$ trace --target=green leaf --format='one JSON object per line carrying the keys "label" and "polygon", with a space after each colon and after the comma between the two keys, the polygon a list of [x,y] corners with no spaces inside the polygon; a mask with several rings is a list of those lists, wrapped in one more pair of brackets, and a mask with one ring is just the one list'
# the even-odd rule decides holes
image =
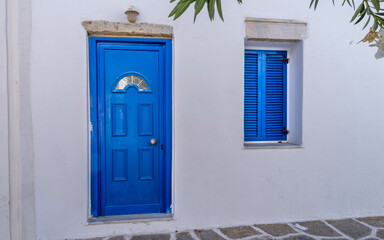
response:
{"label": "green leaf", "polygon": [[[215,4],[217,4],[217,10],[220,17],[224,22],[224,20],[222,8],[222,0],[170,0],[171,3],[178,1],[176,5],[172,10],[169,15],[169,17],[174,17],[174,21],[175,20],[181,16],[188,8],[191,4],[195,2],[195,4],[194,9],[195,7],[194,16],[194,23],[196,20],[197,15],[201,12],[204,7],[205,3],[207,3],[207,8],[209,17],[211,21],[214,20],[215,10]],[[241,4],[243,3],[243,0],[237,0],[238,3]],[[317,2],[320,0],[312,0]],[[378,0],[381,1],[383,0]]]}
{"label": "green leaf", "polygon": [[178,3],[170,13],[168,17],[171,17],[176,14],[178,7],[179,9],[179,5]]}
{"label": "green leaf", "polygon": [[311,2],[309,8],[311,8],[314,2],[314,0],[311,0]]}
{"label": "green leaf", "polygon": [[369,23],[371,19],[371,17],[370,15],[366,23],[363,28],[364,30],[366,28]]}
{"label": "green leaf", "polygon": [[[170,17],[178,13],[184,5],[184,4],[190,2],[188,1],[192,1],[190,0],[179,0],[179,1],[176,5],[175,7],[171,12],[168,17]],[[196,0],[192,0],[193,1],[191,2],[195,1]],[[176,0],[172,0],[174,1]]]}
{"label": "green leaf", "polygon": [[367,6],[367,14],[369,15],[373,15],[373,13],[370,8],[371,7]]}
{"label": "green leaf", "polygon": [[381,17],[376,15],[375,18],[378,22],[379,26],[382,28],[384,28],[384,18]]}
{"label": "green leaf", "polygon": [[352,7],[349,1],[350,0],[346,0],[343,2],[343,6],[345,2],[347,2],[349,6],[350,5]]}
{"label": "green leaf", "polygon": [[371,0],[371,1],[375,8],[378,13],[380,10],[380,1],[378,0]]}
{"label": "green leaf", "polygon": [[208,11],[209,17],[211,21],[214,19],[215,7],[215,0],[206,0],[208,1],[207,4]]}
{"label": "green leaf", "polygon": [[189,1],[187,0],[180,0],[176,5],[175,7],[171,12],[168,17],[170,17],[176,14],[178,11],[183,5],[186,1]]}
{"label": "green leaf", "polygon": [[372,27],[375,31],[377,30],[378,26],[378,22],[375,18],[374,23]]}
{"label": "green leaf", "polygon": [[380,17],[381,16],[376,16],[376,17],[380,22],[384,22],[384,18]]}
{"label": "green leaf", "polygon": [[184,1],[182,0],[177,4],[180,4],[180,7],[178,8],[176,12],[173,20],[175,20],[181,16],[188,8],[195,0],[188,0]]}
{"label": "green leaf", "polygon": [[349,21],[352,22],[353,22],[358,15],[358,14],[362,12],[364,8],[364,2],[362,2],[357,9],[354,14],[351,20]]}
{"label": "green leaf", "polygon": [[354,8],[355,10],[355,4],[354,0],[344,0],[342,4],[343,7],[345,4],[346,3],[348,3],[349,6]]}
{"label": "green leaf", "polygon": [[206,2],[206,0],[196,0],[194,7],[195,7],[194,22],[196,21],[196,18],[199,13],[200,13],[204,6]]}
{"label": "green leaf", "polygon": [[221,0],[216,0],[217,10],[219,15],[222,20],[223,22],[224,20],[224,19],[222,11]]}
{"label": "green leaf", "polygon": [[359,23],[365,16],[367,11],[366,12],[366,8],[361,14],[359,19],[355,22],[355,25]]}
{"label": "green leaf", "polygon": [[314,10],[315,8],[315,11],[319,2],[319,0],[315,0]]}

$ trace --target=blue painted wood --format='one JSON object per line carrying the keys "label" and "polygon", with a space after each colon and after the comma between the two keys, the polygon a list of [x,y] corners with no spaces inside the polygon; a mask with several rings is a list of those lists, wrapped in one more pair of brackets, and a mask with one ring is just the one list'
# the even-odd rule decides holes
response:
{"label": "blue painted wood", "polygon": [[126,104],[112,104],[112,112],[111,116],[112,128],[112,136],[126,136],[127,134],[127,108]]}
{"label": "blue painted wood", "polygon": [[139,148],[139,176],[140,180],[153,180],[154,178],[154,149],[151,147],[147,147],[143,148]]}
{"label": "blue painted wood", "polygon": [[245,50],[244,75],[244,141],[260,141],[261,137],[261,116],[260,112],[261,106],[261,102],[260,98],[261,94],[261,73],[260,69],[261,61],[259,61],[260,57],[260,51],[250,50]]}
{"label": "blue painted wood", "polygon": [[245,50],[244,81],[244,141],[285,141],[287,138],[283,131],[286,127],[287,121],[287,67],[283,60],[287,55],[287,51]]}
{"label": "blue painted wood", "polygon": [[[91,102],[96,103],[91,109],[91,121],[98,123],[97,130],[91,134],[92,141],[91,178],[91,212],[93,217],[105,215],[110,215],[170,212],[171,202],[171,167],[172,157],[171,150],[172,138],[172,115],[171,48],[172,41],[167,39],[131,39],[90,37],[90,84]],[[113,90],[121,76],[133,72],[139,73],[148,83],[151,87],[151,92],[138,92],[136,88],[126,88],[125,92]],[[121,151],[126,148],[128,165],[121,162],[121,157],[115,164],[112,160],[114,153]],[[126,106],[126,114],[123,110],[113,111],[113,106],[122,106]],[[154,146],[150,144],[150,138],[157,138],[158,144]],[[117,170],[116,165],[127,169]],[[121,125],[122,121],[126,125]],[[160,145],[164,145],[163,150]]]}
{"label": "blue painted wood", "polygon": [[139,117],[138,126],[138,135],[141,136],[152,136],[153,134],[154,123],[153,119],[154,113],[154,107],[152,103],[149,104],[147,103],[143,104],[139,104],[138,107],[138,119]]}
{"label": "blue painted wood", "polygon": [[91,179],[91,217],[98,217],[100,212],[99,208],[100,204],[99,197],[100,176],[99,157],[99,152],[98,145],[99,147],[98,128],[98,113],[97,82],[97,55],[96,38],[88,38],[89,50],[89,67],[90,65],[89,74],[90,82],[89,86],[90,104],[90,125],[92,129],[90,133],[91,143],[91,163],[90,165],[91,171],[90,175]]}
{"label": "blue painted wood", "polygon": [[262,77],[263,81],[262,90],[263,94],[262,99],[262,141],[285,141],[287,138],[283,131],[286,126],[286,100],[287,102],[286,93],[287,88],[286,79],[286,65],[284,62],[284,58],[286,58],[286,51],[263,51],[262,59],[263,59]]}
{"label": "blue painted wood", "polygon": [[165,158],[165,162],[164,166],[162,170],[165,174],[165,177],[162,183],[165,187],[165,211],[167,214],[172,213],[172,154],[172,42],[172,39],[163,40],[165,45],[165,59],[164,57],[165,65],[161,70],[161,74],[165,76],[165,84],[160,86],[161,91],[164,95],[165,103],[160,106],[161,110],[160,115],[161,113],[162,118],[165,118],[165,127],[160,129],[161,134],[165,136],[165,140],[162,142],[163,148],[164,146],[163,157]]}
{"label": "blue painted wood", "polygon": [[113,176],[112,181],[128,181],[128,167],[129,169],[128,162],[128,149],[126,148],[122,149],[118,149],[116,148],[112,150],[112,168]]}

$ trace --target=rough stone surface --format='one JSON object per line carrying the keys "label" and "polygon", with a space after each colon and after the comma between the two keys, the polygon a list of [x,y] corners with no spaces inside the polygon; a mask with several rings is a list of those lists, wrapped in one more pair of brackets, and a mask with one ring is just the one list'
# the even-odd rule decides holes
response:
{"label": "rough stone surface", "polygon": [[183,233],[177,233],[176,236],[176,240],[194,240],[190,234],[186,232],[181,232]]}
{"label": "rough stone surface", "polygon": [[157,37],[171,38],[173,34],[173,27],[168,25],[153,24],[145,23],[125,23],[119,22],[97,21],[83,21],[82,24],[85,29],[89,35],[111,35],[134,36]]}
{"label": "rough stone surface", "polygon": [[[360,218],[356,220],[351,218],[339,220],[327,220],[331,227],[323,221],[309,221],[305,222],[273,224],[255,225],[258,229],[251,226],[230,227],[217,229],[198,230],[194,230],[194,235],[189,232],[177,232],[172,239],[179,240],[223,240],[227,239],[246,240],[330,240],[348,240],[353,239],[376,240],[384,240],[384,227],[381,227],[384,222],[384,217],[370,217],[368,218]],[[171,240],[171,233],[167,234],[147,235],[139,235],[133,236],[130,240]],[[75,239],[78,240],[124,240],[125,236],[118,236],[100,237],[84,239]],[[371,235],[373,232],[376,236]]]}
{"label": "rough stone surface", "polygon": [[115,236],[108,238],[108,240],[125,240],[125,237],[123,236]]}
{"label": "rough stone surface", "polygon": [[245,23],[246,39],[254,41],[274,41],[293,42],[302,40],[306,37],[307,29],[307,24],[304,22],[294,20],[274,19],[246,18]]}
{"label": "rough stone surface", "polygon": [[302,230],[305,232],[312,235],[319,236],[334,237],[341,236],[338,233],[324,223],[320,221],[310,221],[306,222],[302,222],[296,223],[294,224],[298,224],[307,228],[307,230]]}
{"label": "rough stone surface", "polygon": [[77,240],[104,240],[104,237],[95,237],[97,238],[93,238],[79,239],[74,239]]}
{"label": "rough stone surface", "polygon": [[133,240],[169,240],[170,238],[170,234],[158,234],[154,235],[142,235],[134,236],[130,239]]}
{"label": "rough stone surface", "polygon": [[384,230],[383,229],[379,229],[378,231],[377,229],[376,235],[378,238],[383,239],[384,239]]}
{"label": "rough stone surface", "polygon": [[344,219],[342,220],[332,220],[326,221],[330,224],[345,234],[355,239],[358,239],[370,235],[372,230],[366,226],[361,224],[356,221],[352,219]]}
{"label": "rough stone surface", "polygon": [[75,239],[76,240],[104,240],[104,238],[102,237],[98,237],[96,238],[89,238]]}
{"label": "rough stone surface", "polygon": [[211,230],[195,230],[195,234],[202,240],[225,240],[215,232]]}
{"label": "rough stone surface", "polygon": [[284,238],[282,239],[287,240],[314,240],[314,238],[304,235],[295,235],[297,236],[292,236]]}
{"label": "rough stone surface", "polygon": [[239,226],[241,227],[236,227],[224,228],[220,229],[221,232],[230,238],[234,239],[239,238],[241,238],[262,234],[249,226]]}
{"label": "rough stone surface", "polygon": [[296,231],[291,228],[288,224],[268,224],[264,225],[255,225],[255,226],[268,233],[272,235],[277,237],[284,236],[289,234],[296,233]]}
{"label": "rough stone surface", "polygon": [[274,238],[267,236],[259,236],[255,237],[248,240],[274,240]]}
{"label": "rough stone surface", "polygon": [[364,218],[358,218],[356,219],[372,226],[376,227],[380,227],[384,228],[384,217],[368,217]]}
{"label": "rough stone surface", "polygon": [[[346,238],[332,238],[332,240],[349,240]],[[320,239],[323,240],[329,240],[329,238],[322,238],[324,239]]]}

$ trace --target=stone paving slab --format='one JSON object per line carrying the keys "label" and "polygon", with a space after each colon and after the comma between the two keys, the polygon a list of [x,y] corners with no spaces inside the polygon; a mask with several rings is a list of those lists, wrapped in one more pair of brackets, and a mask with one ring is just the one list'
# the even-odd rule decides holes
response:
{"label": "stone paving slab", "polygon": [[297,236],[292,236],[284,238],[282,239],[285,240],[314,240],[316,239],[305,235],[295,235]]}
{"label": "stone paving slab", "polygon": [[[248,239],[250,240],[274,240],[274,238],[266,236],[259,236],[254,238]],[[245,238],[247,239],[249,238]]]}
{"label": "stone paving slab", "polygon": [[384,217],[367,217],[365,218],[318,221],[320,220],[291,223],[267,224],[221,228],[217,229],[192,230],[189,232],[147,235],[125,236],[122,235],[106,237],[99,237],[84,239],[75,239],[78,240],[350,240],[354,239],[369,240],[384,240]]}
{"label": "stone paving slab", "polygon": [[344,219],[340,220],[332,220],[326,221],[330,224],[345,234],[349,236],[354,239],[359,239],[370,235],[372,231],[370,228],[352,219]]}
{"label": "stone paving slab", "polygon": [[283,236],[294,233],[298,233],[287,224],[266,224],[262,225],[254,225],[259,228],[265,232],[272,235],[273,236],[278,237]]}
{"label": "stone paving slab", "polygon": [[77,240],[103,240],[106,238],[102,237],[98,237],[94,238],[90,238],[82,239],[84,238],[80,239],[74,239]]}
{"label": "stone paving slab", "polygon": [[[332,240],[348,240],[348,238],[332,238]],[[328,240],[331,238],[321,238],[321,240]]]}
{"label": "stone paving slab", "polygon": [[176,236],[176,240],[194,240],[191,235],[187,232],[183,232],[181,233],[177,233]]}
{"label": "stone paving slab", "polygon": [[108,240],[125,240],[125,236],[116,236],[108,238]]}
{"label": "stone paving slab", "polygon": [[320,221],[310,221],[306,222],[299,222],[294,224],[297,224],[306,228],[308,229],[303,231],[308,234],[318,236],[337,237],[341,235],[337,233],[337,232],[328,226],[324,223]]}
{"label": "stone paving slab", "polygon": [[377,229],[376,236],[377,237],[381,239],[384,239],[384,229],[379,229],[378,231]]}
{"label": "stone paving slab", "polygon": [[195,230],[195,234],[202,240],[223,240],[225,239],[212,230]]}
{"label": "stone paving slab", "polygon": [[134,236],[130,239],[133,240],[169,240],[170,238],[170,234],[159,234],[155,235],[142,235]]}
{"label": "stone paving slab", "polygon": [[357,218],[358,221],[361,221],[374,227],[379,227],[384,228],[384,217],[368,217],[364,218]]}
{"label": "stone paving slab", "polygon": [[241,226],[239,227],[221,228],[220,231],[228,237],[232,239],[243,238],[252,236],[256,235],[260,235],[261,233],[249,226]]}

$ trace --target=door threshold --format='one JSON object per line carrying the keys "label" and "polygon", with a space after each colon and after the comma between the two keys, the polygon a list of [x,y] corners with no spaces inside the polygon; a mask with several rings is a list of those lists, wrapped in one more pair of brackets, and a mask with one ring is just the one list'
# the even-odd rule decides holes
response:
{"label": "door threshold", "polygon": [[154,213],[152,214],[139,214],[125,215],[121,215],[103,216],[95,218],[90,218],[88,219],[88,223],[89,225],[98,224],[119,223],[132,222],[138,222],[159,221],[167,221],[175,219],[173,214],[158,213]]}

